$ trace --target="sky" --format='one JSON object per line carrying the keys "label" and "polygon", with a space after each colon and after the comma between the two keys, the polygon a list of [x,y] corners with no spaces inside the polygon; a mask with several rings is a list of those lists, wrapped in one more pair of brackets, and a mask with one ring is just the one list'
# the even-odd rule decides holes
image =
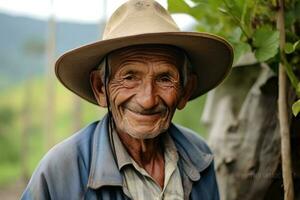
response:
{"label": "sky", "polygon": [[[0,12],[8,13],[14,15],[28,16],[41,19],[47,19],[52,12],[58,20],[67,21],[72,21],[84,23],[96,23],[105,18],[111,15],[116,8],[127,0],[0,0]],[[192,18],[186,15],[180,15],[176,14],[178,15],[173,15],[173,17],[180,27],[184,29],[190,26],[194,21]],[[167,7],[167,0],[157,0],[162,6]],[[51,1],[53,1],[53,8],[51,5]]]}

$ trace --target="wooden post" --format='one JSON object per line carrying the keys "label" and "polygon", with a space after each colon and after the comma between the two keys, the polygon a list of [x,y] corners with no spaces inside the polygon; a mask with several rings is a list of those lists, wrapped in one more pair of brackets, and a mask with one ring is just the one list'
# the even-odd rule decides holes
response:
{"label": "wooden post", "polygon": [[[279,121],[280,125],[281,145],[282,171],[284,188],[284,200],[294,200],[294,190],[292,173],[291,152],[290,135],[287,102],[287,90],[286,92],[287,84],[287,79],[282,59],[279,68],[279,94],[278,101]],[[281,59],[283,55],[284,57],[285,33],[284,10],[284,0],[278,0],[278,7],[279,7],[277,19],[277,26],[280,33],[280,51]]]}
{"label": "wooden post", "polygon": [[32,113],[31,115],[32,107],[31,103],[32,99],[32,85],[30,80],[29,80],[25,83],[24,94],[24,101],[22,111],[22,122],[21,143],[21,153],[20,151],[21,159],[21,171],[22,181],[25,183],[29,182],[28,181],[30,176],[29,171],[28,161],[29,159],[29,139],[30,129],[32,125]]}
{"label": "wooden post", "polygon": [[47,51],[47,64],[46,85],[46,93],[45,98],[46,96],[45,127],[45,143],[46,149],[49,149],[55,143],[54,138],[54,132],[55,110],[55,89],[54,72],[55,52],[56,44],[55,46],[56,41],[55,26],[55,18],[53,12],[53,0],[51,0],[51,14],[50,18],[48,22],[48,30]]}

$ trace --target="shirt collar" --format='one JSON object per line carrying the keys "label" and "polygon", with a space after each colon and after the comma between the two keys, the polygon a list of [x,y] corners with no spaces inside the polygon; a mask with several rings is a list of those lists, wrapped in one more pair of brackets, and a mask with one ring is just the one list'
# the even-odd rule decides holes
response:
{"label": "shirt collar", "polygon": [[169,129],[170,136],[171,136],[175,144],[180,156],[183,170],[185,170],[186,173],[192,181],[196,181],[200,179],[200,172],[204,171],[211,164],[213,160],[213,155],[209,153],[207,153],[201,150],[193,141],[193,143],[174,125],[172,123]]}
{"label": "shirt collar", "polygon": [[117,159],[118,169],[121,170],[125,165],[132,164],[132,161],[130,156],[120,139],[116,131],[114,129],[111,134],[113,145],[115,150],[115,154]]}
{"label": "shirt collar", "polygon": [[[110,142],[108,131],[108,117],[106,116],[98,123],[93,135],[93,142],[91,160],[91,164],[88,183],[88,187],[95,189],[108,185],[113,186],[122,186],[122,176],[113,154]],[[211,163],[213,159],[212,155],[205,153],[202,151],[192,143],[189,140],[177,127],[172,124],[169,129],[169,133],[174,142],[180,157],[182,159],[185,166],[183,167],[189,177],[194,181],[198,180],[200,176],[199,172],[205,170]],[[126,159],[124,163],[126,163]]]}
{"label": "shirt collar", "polygon": [[[118,166],[119,170],[120,170],[125,166],[131,164],[136,167],[136,164],[131,157],[121,141],[116,131],[114,129],[111,134],[113,144],[112,145],[114,148]],[[165,159],[168,159],[168,162],[172,162],[175,166],[178,160],[178,155],[176,147],[172,139],[168,133],[167,133],[163,135],[162,134],[162,138],[164,146],[164,151],[165,149],[164,155]]]}

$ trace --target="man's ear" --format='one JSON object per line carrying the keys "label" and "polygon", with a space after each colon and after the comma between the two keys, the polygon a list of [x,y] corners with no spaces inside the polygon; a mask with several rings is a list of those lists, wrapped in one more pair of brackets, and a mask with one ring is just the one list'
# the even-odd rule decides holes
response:
{"label": "man's ear", "polygon": [[190,74],[187,82],[185,87],[183,89],[183,93],[179,102],[177,106],[177,109],[181,110],[182,109],[183,109],[188,101],[197,85],[197,79],[195,74]]}
{"label": "man's ear", "polygon": [[101,107],[107,107],[106,95],[105,91],[105,87],[102,79],[101,72],[99,70],[95,70],[91,72],[90,77],[90,84],[92,88],[94,95],[98,103]]}

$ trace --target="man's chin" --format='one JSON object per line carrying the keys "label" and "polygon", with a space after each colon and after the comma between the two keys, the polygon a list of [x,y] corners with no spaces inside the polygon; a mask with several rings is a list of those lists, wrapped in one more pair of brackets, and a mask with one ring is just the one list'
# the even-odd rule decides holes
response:
{"label": "man's chin", "polygon": [[140,139],[142,140],[147,139],[151,139],[155,138],[166,131],[167,129],[151,130],[144,129],[139,131],[135,130],[131,130],[126,133],[128,134],[132,137],[136,139]]}

